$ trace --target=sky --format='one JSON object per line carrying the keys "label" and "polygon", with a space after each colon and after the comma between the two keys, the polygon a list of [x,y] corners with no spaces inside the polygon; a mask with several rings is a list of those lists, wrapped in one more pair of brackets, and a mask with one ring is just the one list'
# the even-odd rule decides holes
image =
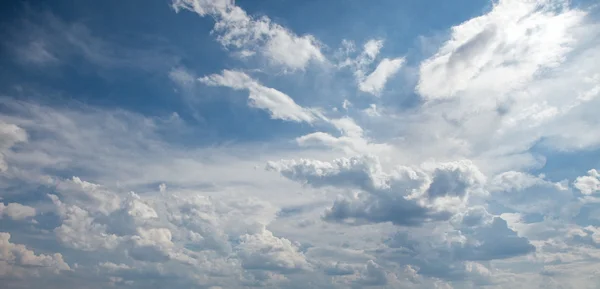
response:
{"label": "sky", "polygon": [[218,289],[253,288],[511,288],[600,288],[600,49],[600,5],[594,0],[433,0],[427,1],[303,0],[168,0],[54,1],[2,1],[0,14],[0,281],[3,288],[195,288]]}

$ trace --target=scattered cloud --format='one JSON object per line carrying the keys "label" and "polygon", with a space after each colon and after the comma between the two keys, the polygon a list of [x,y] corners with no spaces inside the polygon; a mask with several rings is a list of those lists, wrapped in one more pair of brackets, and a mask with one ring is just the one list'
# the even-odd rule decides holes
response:
{"label": "scattered cloud", "polygon": [[279,24],[273,23],[271,19],[266,16],[256,18],[249,15],[240,7],[230,0],[209,1],[199,0],[174,0],[172,5],[177,12],[183,9],[195,12],[202,17],[211,16],[216,20],[213,31],[217,36],[217,41],[225,48],[238,50],[241,55],[248,56],[258,53],[262,55],[273,64],[291,70],[304,70],[310,62],[325,62],[325,57],[321,51],[320,43],[311,35],[299,36]]}
{"label": "scattered cloud", "polygon": [[14,220],[21,220],[29,218],[35,216],[36,212],[35,208],[17,203],[10,203],[6,205],[4,203],[0,203],[0,218],[5,216]]}
{"label": "scattered cloud", "polygon": [[210,86],[222,86],[229,87],[236,90],[249,90],[249,106],[266,110],[270,113],[272,118],[298,122],[304,122],[311,123],[317,120],[319,117],[316,111],[302,107],[295,103],[293,99],[287,95],[275,89],[263,86],[246,74],[238,71],[225,70],[220,74],[214,74],[200,78],[199,81]]}
{"label": "scattered cloud", "polygon": [[[344,26],[341,48],[331,50],[326,44],[338,30],[316,31],[321,19],[301,29],[302,18],[284,19],[277,11],[230,0],[172,0],[174,11],[192,10],[192,18],[164,11],[179,20],[162,24],[159,32],[176,31],[165,38],[174,43],[125,41],[121,31],[106,39],[92,22],[47,12],[7,21],[2,47],[10,57],[0,61],[16,69],[11,79],[24,79],[0,90],[18,92],[18,97],[3,91],[0,101],[0,242],[0,276],[8,288],[42,287],[47,288],[248,288],[590,288],[599,283],[597,264],[600,257],[600,174],[592,156],[600,146],[598,131],[600,32],[595,7],[576,6],[565,0],[495,1],[482,14],[447,29],[448,35],[428,44],[426,56],[415,52],[409,39],[359,37],[354,26]],[[208,112],[220,116],[231,104],[212,100],[227,96],[206,86],[228,88],[248,96],[248,108],[268,113],[274,126],[256,127],[271,137],[268,142],[249,137],[225,117],[205,117]],[[131,88],[93,81],[99,76],[72,74],[72,84],[51,89],[62,96],[56,99],[36,77],[49,71],[64,71],[90,65],[103,73],[126,69],[132,76]],[[208,49],[181,64],[173,46],[186,45],[190,22],[211,33],[232,58],[219,59]],[[174,90],[184,99],[132,98],[149,70],[160,73],[165,91]],[[415,81],[402,89],[385,89],[400,71]],[[241,134],[234,142],[208,133],[212,126]],[[107,91],[107,103],[86,98],[81,91]],[[182,100],[203,126],[179,116]],[[154,7],[128,21],[159,14]],[[273,128],[285,121],[285,137]],[[410,108],[397,103],[414,98]],[[213,93],[199,102],[198,93]]]}
{"label": "scattered cloud", "polygon": [[360,81],[359,85],[359,89],[364,92],[370,93],[374,95],[379,95],[383,89],[388,79],[395,75],[405,62],[404,58],[400,58],[392,59],[384,58],[378,65],[372,73],[368,75],[365,79]]}

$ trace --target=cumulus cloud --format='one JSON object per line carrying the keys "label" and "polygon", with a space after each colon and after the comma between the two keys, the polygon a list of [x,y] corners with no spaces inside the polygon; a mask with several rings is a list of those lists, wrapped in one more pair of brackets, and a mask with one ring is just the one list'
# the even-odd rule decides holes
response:
{"label": "cumulus cloud", "polygon": [[362,272],[359,278],[356,282],[361,285],[368,286],[385,286],[388,282],[388,276],[385,270],[379,265],[370,259],[366,264],[364,272]]}
{"label": "cumulus cloud", "polygon": [[300,270],[309,270],[310,266],[305,257],[299,250],[297,246],[290,241],[284,238],[279,238],[273,235],[274,234],[263,227],[259,229],[256,233],[241,235],[239,241],[239,245],[236,246],[236,250],[241,259],[243,268],[250,270],[263,270],[283,272],[292,272]]}
{"label": "cumulus cloud", "polygon": [[52,255],[37,254],[23,245],[10,242],[11,237],[11,233],[0,232],[0,276],[7,278],[10,277],[32,277],[37,275],[42,272],[45,272],[57,274],[62,271],[71,270],[70,266],[64,261],[63,257],[59,252]]}
{"label": "cumulus cloud", "polygon": [[6,216],[14,220],[21,220],[35,216],[36,212],[35,208],[17,203],[9,203],[6,206],[4,203],[0,203],[0,218]]}
{"label": "cumulus cloud", "polygon": [[324,216],[325,220],[338,221],[356,220],[370,222],[391,222],[398,225],[420,225],[426,221],[448,219],[452,212],[459,209],[464,203],[470,193],[477,192],[485,182],[485,176],[469,161],[428,165],[421,168],[399,166],[389,173],[384,172],[377,158],[370,156],[337,159],[332,162],[324,162],[313,160],[286,160],[268,163],[267,168],[281,173],[284,177],[307,184],[314,187],[334,187],[346,189],[357,189],[363,191],[353,198],[337,200]]}
{"label": "cumulus cloud", "polygon": [[304,70],[311,61],[322,62],[326,59],[321,52],[320,43],[311,35],[299,36],[282,26],[273,22],[266,16],[256,18],[249,15],[231,0],[208,1],[200,0],[174,0],[172,4],[176,11],[184,9],[194,12],[203,17],[208,16],[214,17],[216,22],[213,31],[217,36],[217,41],[226,48],[235,49],[244,55],[261,54],[275,65],[292,70]]}
{"label": "cumulus cloud", "polygon": [[586,195],[590,195],[596,192],[600,191],[600,174],[597,170],[593,169],[588,171],[588,175],[579,177],[575,181],[574,186],[579,190],[580,190],[582,194]]}
{"label": "cumulus cloud", "polygon": [[[385,98],[372,105],[346,92],[346,78],[334,103],[325,96],[318,100],[324,111],[302,106],[284,92],[270,88],[236,68],[199,78],[182,66],[169,65],[168,78],[184,93],[192,93],[197,85],[222,86],[249,93],[249,105],[269,113],[272,118],[302,124],[309,131],[278,142],[217,145],[203,141],[204,133],[182,134],[190,128],[180,117],[150,117],[119,109],[102,109],[75,104],[48,106],[11,99],[0,100],[0,213],[10,233],[0,233],[0,273],[11,287],[40,287],[27,277],[58,273],[42,280],[42,287],[227,288],[263,287],[268,288],[412,288],[549,287],[563,283],[579,288],[595,286],[600,244],[598,209],[599,173],[592,169],[586,175],[561,181],[562,173],[557,171],[543,175],[543,159],[559,149],[575,154],[581,149],[596,149],[600,141],[597,131],[598,117],[598,28],[583,10],[575,9],[563,0],[518,1],[500,0],[483,15],[453,27],[435,54],[420,64],[416,91],[423,100],[410,109],[396,107]],[[216,21],[212,31],[220,45],[243,59],[264,56],[271,64],[284,70],[304,70],[302,86],[316,78],[309,63],[326,61],[319,44],[311,35],[299,36],[266,18],[251,17],[231,0],[173,0],[175,10],[187,9]],[[384,40],[371,38],[358,51],[352,42],[344,40],[336,68],[350,68],[359,90],[375,95],[382,94],[390,78],[404,66],[404,58],[382,58]],[[122,67],[136,62],[119,59],[130,54],[109,50],[83,26],[66,26],[67,33],[52,41],[32,40],[30,63],[42,64],[68,60],[54,49],[56,40],[70,43],[86,60],[104,67]],[[13,221],[36,218],[25,226]],[[267,172],[255,168],[271,159],[267,164]],[[337,77],[326,78],[337,89]]]}
{"label": "cumulus cloud", "polygon": [[455,224],[460,232],[467,237],[464,243],[454,243],[454,252],[459,259],[477,261],[484,261],[496,259],[504,259],[527,254],[535,251],[535,247],[526,238],[518,236],[516,232],[509,228],[506,221],[504,219],[490,215],[485,209],[478,207],[471,208],[461,215],[456,216],[458,220]]}
{"label": "cumulus cloud", "polygon": [[297,122],[304,122],[311,123],[317,120],[318,116],[313,110],[302,107],[295,103],[293,99],[287,95],[275,89],[263,86],[246,74],[238,71],[225,70],[220,74],[215,74],[203,77],[198,80],[204,84],[212,86],[222,86],[229,87],[236,90],[249,90],[249,105],[253,107],[269,111],[273,119],[279,119]]}

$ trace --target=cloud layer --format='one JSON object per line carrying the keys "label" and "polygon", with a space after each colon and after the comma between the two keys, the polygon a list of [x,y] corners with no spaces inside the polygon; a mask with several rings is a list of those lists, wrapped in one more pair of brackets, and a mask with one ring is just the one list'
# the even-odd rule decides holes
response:
{"label": "cloud layer", "polygon": [[[564,0],[496,0],[471,19],[452,19],[445,35],[415,35],[430,47],[412,47],[417,42],[383,37],[370,29],[361,37],[357,27],[345,24],[343,33],[330,24],[315,32],[303,33],[277,9],[241,1],[173,0],[170,16],[199,26],[166,26],[162,28],[187,38],[203,30],[219,50],[212,53],[208,39],[199,54],[174,56],[176,49],[130,47],[88,27],[93,21],[66,20],[51,13],[37,19],[26,19],[8,30],[2,49],[12,57],[0,60],[13,68],[15,77],[0,84],[0,279],[7,288],[372,288],[595,288],[600,280],[596,267],[600,253],[600,187],[599,138],[600,49],[597,5],[576,5]],[[162,34],[169,47],[198,44]],[[107,94],[106,100],[86,99],[84,90]],[[150,74],[155,86],[135,91]],[[133,96],[146,93],[142,102],[134,102]],[[246,104],[232,109],[240,96]]]}

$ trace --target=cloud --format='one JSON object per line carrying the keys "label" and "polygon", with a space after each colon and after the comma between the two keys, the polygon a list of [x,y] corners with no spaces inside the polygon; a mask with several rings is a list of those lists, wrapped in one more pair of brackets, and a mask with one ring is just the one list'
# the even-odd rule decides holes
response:
{"label": "cloud", "polygon": [[337,137],[329,133],[323,132],[315,132],[296,138],[296,142],[301,146],[308,147],[321,147],[337,149],[342,151],[349,155],[375,153],[382,153],[391,148],[388,145],[384,144],[373,143],[369,138],[365,137],[363,129],[351,118],[347,117],[345,117],[338,119],[328,119],[327,122],[337,130],[341,135]]}
{"label": "cloud", "polygon": [[491,180],[489,188],[493,200],[502,205],[524,213],[540,213],[549,216],[557,216],[567,214],[571,214],[573,209],[564,205],[575,200],[571,191],[564,182],[559,182],[555,183],[547,180],[543,176],[534,176],[520,172],[509,171],[496,176]]}
{"label": "cloud", "polygon": [[352,69],[360,91],[378,96],[384,88],[387,81],[397,73],[400,68],[404,65],[405,59],[402,57],[392,59],[384,58],[368,76],[367,73],[371,65],[376,59],[379,54],[381,49],[384,45],[384,41],[380,39],[371,39],[364,44],[362,52],[352,60],[348,55],[354,52],[354,43],[345,40],[342,44],[344,48],[338,54],[345,58],[337,65],[341,68],[348,68]]}
{"label": "cloud", "polygon": [[[216,21],[213,31],[221,45],[252,67],[255,55],[286,71],[304,70],[301,75],[280,74],[282,92],[265,86],[245,72],[253,68],[232,68],[198,79],[187,67],[171,64],[160,71],[182,92],[192,97],[198,85],[223,86],[249,93],[249,105],[267,112],[274,119],[298,123],[311,130],[273,143],[242,139],[235,144],[220,145],[205,139],[206,133],[161,106],[161,115],[143,115],[139,112],[60,101],[44,105],[33,97],[24,102],[8,96],[0,100],[0,169],[0,216],[17,220],[36,218],[26,224],[5,219],[7,233],[0,234],[0,271],[9,287],[172,288],[415,288],[548,287],[565,283],[580,288],[595,286],[600,244],[598,212],[598,173],[595,169],[575,179],[543,166],[545,157],[557,162],[556,151],[565,150],[579,172],[580,150],[595,150],[600,140],[594,132],[598,123],[598,28],[586,11],[570,8],[566,1],[496,1],[487,13],[452,28],[437,52],[419,65],[417,92],[423,101],[407,109],[380,97],[374,105],[347,91],[348,81],[334,71],[316,72],[308,68],[311,62],[326,62],[320,43],[310,36],[298,36],[268,19],[250,16],[232,1],[174,0],[175,10],[186,9]],[[100,39],[94,31],[62,21],[65,32],[52,37],[24,37],[15,42],[38,53],[22,63],[41,65],[70,65],[74,56],[103,68],[123,68],[135,64],[124,47]],[[370,39],[358,50],[347,40],[336,56],[337,68],[350,68],[358,88],[375,95],[383,93],[391,76],[404,66],[404,58],[384,58],[382,39]],[[319,109],[301,105],[282,91],[290,89],[299,94],[317,92]],[[323,83],[340,97],[323,92]],[[402,60],[397,69],[389,63]],[[267,170],[256,169],[267,161]]]}
{"label": "cloud", "polygon": [[27,141],[27,135],[25,131],[21,128],[13,124],[8,123],[0,121],[0,172],[6,171],[9,168],[5,160],[5,153],[14,145],[18,143]]}
{"label": "cloud", "polygon": [[461,233],[467,236],[466,242],[462,244],[455,244],[454,252],[459,259],[475,261],[483,261],[509,258],[524,255],[530,253],[535,252],[535,247],[526,238],[518,236],[516,232],[509,228],[506,221],[499,217],[492,216],[483,209],[475,207],[471,209],[461,216],[456,217],[462,219],[457,225]]}
{"label": "cloud", "polygon": [[582,194],[586,195],[590,195],[600,190],[600,174],[597,170],[593,169],[588,171],[588,175],[579,177],[575,181],[574,186],[579,190],[580,190]]}
{"label": "cloud", "polygon": [[5,278],[16,277],[24,278],[25,277],[32,277],[44,272],[57,274],[61,271],[66,271],[71,270],[70,266],[63,260],[63,257],[59,252],[52,255],[37,254],[23,245],[10,242],[11,234],[4,232],[0,232],[0,276]]}
{"label": "cloud", "polygon": [[3,216],[7,216],[14,220],[21,220],[35,216],[36,212],[35,208],[17,203],[9,203],[6,206],[4,203],[0,203],[0,220]]}
{"label": "cloud", "polygon": [[366,286],[385,286],[388,282],[388,278],[387,274],[383,268],[373,261],[369,260],[366,265],[364,272],[363,271],[356,283]]}
{"label": "cloud", "polygon": [[198,80],[203,83],[210,86],[225,86],[237,90],[249,90],[249,106],[269,111],[272,118],[298,122],[303,122],[312,123],[318,119],[318,114],[314,111],[310,109],[304,108],[295,103],[293,99],[287,95],[275,89],[263,86],[246,74],[242,72],[228,70],[224,70],[221,74],[215,74],[203,77]]}
{"label": "cloud", "polygon": [[117,236],[106,232],[107,229],[105,225],[96,222],[93,216],[87,211],[75,205],[67,205],[63,203],[54,195],[49,195],[56,206],[59,214],[62,220],[62,224],[54,230],[56,237],[64,246],[85,251],[94,251],[102,249],[114,249],[119,243],[121,239]]}
{"label": "cloud", "polygon": [[272,64],[291,70],[304,70],[310,62],[322,62],[326,59],[321,52],[320,43],[311,35],[299,36],[280,25],[272,22],[267,16],[256,18],[250,16],[241,8],[235,5],[233,1],[174,0],[172,5],[176,11],[183,9],[195,12],[201,16],[212,16],[215,20],[213,31],[217,36],[217,41],[225,48],[238,50],[245,55],[250,55],[254,53],[259,53],[269,60]]}
{"label": "cloud", "polygon": [[243,268],[250,270],[264,270],[282,272],[292,272],[300,270],[310,270],[310,265],[303,254],[299,251],[298,247],[285,238],[279,238],[273,235],[273,233],[263,228],[259,228],[257,233],[247,234],[240,236],[239,243],[236,247],[237,253],[241,259]]}
{"label": "cloud", "polygon": [[398,58],[392,59],[384,58],[379,64],[373,72],[359,82],[359,90],[375,95],[379,95],[383,89],[389,78],[395,75],[405,62],[404,58]]}
{"label": "cloud", "polygon": [[569,8],[565,1],[530,1],[524,2],[504,0],[496,2],[489,13],[469,20],[453,28],[449,39],[438,51],[435,55],[420,65],[420,78],[417,90],[425,99],[449,98],[466,93],[472,97],[483,95],[499,95],[521,87],[533,79],[536,73],[542,69],[555,67],[563,62],[565,56],[573,47],[574,39],[570,34],[573,29],[582,22],[586,14],[582,11]]}
{"label": "cloud", "polygon": [[384,172],[377,158],[369,156],[337,159],[332,162],[324,162],[313,160],[285,160],[267,163],[267,169],[279,172],[286,178],[307,184],[314,187],[332,187],[344,189],[358,189],[363,191],[351,199],[344,198],[336,201],[330,209],[325,212],[324,219],[334,221],[349,221],[354,220],[377,223],[382,222],[391,222],[398,225],[418,226],[427,221],[448,219],[453,211],[464,205],[464,201],[468,198],[469,193],[476,192],[485,182],[485,176],[470,162],[466,161],[450,163],[433,164],[428,167],[418,168],[399,166],[389,173]]}
{"label": "cloud", "polygon": [[324,269],[324,273],[328,275],[335,276],[340,276],[351,275],[355,274],[356,269],[352,266],[348,264],[337,262],[334,264],[332,264]]}

